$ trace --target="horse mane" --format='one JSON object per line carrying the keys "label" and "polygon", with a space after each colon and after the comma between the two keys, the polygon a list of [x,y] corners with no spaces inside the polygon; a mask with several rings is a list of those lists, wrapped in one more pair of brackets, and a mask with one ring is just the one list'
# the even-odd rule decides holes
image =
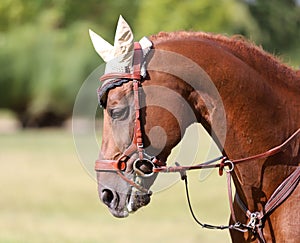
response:
{"label": "horse mane", "polygon": [[230,51],[234,55],[246,63],[253,68],[268,80],[276,80],[278,84],[291,88],[300,90],[300,70],[296,71],[291,68],[283,63],[279,58],[272,55],[263,50],[263,48],[252,43],[241,36],[237,35],[230,37],[218,34],[214,34],[202,32],[197,32],[180,31],[176,32],[161,32],[155,35],[153,35],[149,38],[155,43],[157,43],[172,40],[180,40],[184,39],[195,40],[207,40],[212,42]]}

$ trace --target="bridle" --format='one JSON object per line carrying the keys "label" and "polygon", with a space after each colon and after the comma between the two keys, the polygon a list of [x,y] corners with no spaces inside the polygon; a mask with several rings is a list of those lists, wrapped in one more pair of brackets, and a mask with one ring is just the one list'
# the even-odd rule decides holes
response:
{"label": "bridle", "polygon": [[[105,74],[99,79],[105,83],[101,86],[102,91],[115,86],[121,85],[126,82],[132,81],[133,85],[135,116],[133,138],[131,144],[122,154],[117,160],[97,160],[95,163],[95,171],[100,172],[116,172],[119,176],[133,187],[144,193],[151,194],[152,192],[134,181],[126,177],[125,173],[127,168],[127,162],[133,154],[138,154],[138,158],[133,163],[133,172],[140,177],[149,177],[159,173],[165,173],[180,172],[181,179],[185,181],[187,199],[191,213],[196,222],[204,228],[213,229],[234,229],[244,232],[249,231],[258,236],[262,243],[265,241],[262,231],[266,217],[272,213],[294,190],[298,185],[300,178],[300,167],[298,166],[296,170],[282,182],[269,199],[266,204],[263,211],[259,212],[251,212],[241,200],[236,192],[235,199],[240,207],[245,213],[249,220],[248,224],[243,224],[236,220],[235,214],[233,208],[233,204],[231,184],[231,173],[234,171],[235,165],[260,159],[267,158],[285,150],[291,143],[300,137],[300,128],[281,144],[263,153],[240,159],[230,160],[226,157],[222,156],[206,162],[194,165],[186,166],[181,166],[177,161],[175,166],[166,166],[166,163],[153,156],[148,155],[144,150],[143,133],[141,118],[140,95],[139,90],[142,86],[144,78],[141,74],[141,64],[143,61],[143,51],[139,41],[134,44],[133,73],[111,73]],[[204,169],[210,168],[218,168],[221,176],[224,170],[227,174],[228,194],[231,214],[234,224],[226,226],[216,226],[202,223],[196,218],[192,208],[189,195],[186,171]],[[147,170],[143,170],[141,166],[146,166]]]}
{"label": "bridle", "polygon": [[[97,160],[95,163],[95,171],[115,171],[121,178],[140,191],[148,194],[152,194],[151,191],[136,183],[132,180],[127,178],[124,174],[127,168],[127,162],[130,157],[131,156],[136,153],[138,154],[138,158],[133,163],[133,169],[138,176],[146,177],[150,177],[155,173],[154,168],[167,165],[166,163],[158,159],[154,156],[150,156],[145,152],[144,148],[141,119],[141,115],[140,98],[139,89],[144,78],[141,75],[141,66],[143,55],[143,51],[141,46],[139,42],[135,42],[134,45],[133,70],[133,73],[110,73],[103,75],[99,80],[103,82],[106,81],[106,83],[100,88],[105,90],[107,88],[105,86],[111,87],[117,83],[121,83],[132,81],[133,83],[134,106],[135,110],[135,116],[133,137],[132,141],[130,145],[122,154],[117,160]],[[146,171],[142,170],[142,166],[146,166],[147,170]]]}

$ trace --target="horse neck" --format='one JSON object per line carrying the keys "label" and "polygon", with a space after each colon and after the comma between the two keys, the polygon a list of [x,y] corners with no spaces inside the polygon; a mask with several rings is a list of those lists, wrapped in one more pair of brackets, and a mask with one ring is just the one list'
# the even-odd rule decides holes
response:
{"label": "horse neck", "polygon": [[[226,116],[226,137],[224,145],[224,150],[227,156],[231,159],[238,159],[261,153],[281,143],[291,135],[296,129],[300,127],[300,111],[298,101],[300,92],[292,90],[286,85],[276,77],[276,73],[274,73],[274,80],[269,80],[271,77],[264,76],[260,70],[255,70],[236,56],[215,49],[210,46],[210,54],[207,54],[205,60],[198,58],[194,59],[206,72],[216,87],[223,103]],[[271,180],[263,179],[267,173],[264,171],[266,165],[277,165],[278,158],[254,161],[237,166],[235,177],[235,183],[240,191],[248,198],[248,202],[252,201],[253,188],[259,188],[259,190],[264,190],[264,194],[268,196],[272,193],[278,184],[289,174],[291,169],[287,165],[298,152],[297,145],[295,144],[294,153],[281,158],[283,164],[286,163],[280,170],[273,170]],[[205,98],[205,96],[201,95],[197,97],[200,103],[207,99],[206,103],[211,103],[210,116],[208,123],[218,127],[220,122],[216,110],[219,102],[213,97]],[[216,137],[220,136],[221,131],[215,130]],[[263,184],[268,183],[275,186],[263,186]],[[205,50],[199,46],[203,53]],[[201,108],[197,111],[201,114]],[[190,103],[198,103],[194,101]]]}
{"label": "horse neck", "polygon": [[[193,41],[181,40],[157,43],[156,48],[178,53],[191,60],[202,68],[209,78],[217,89],[222,102],[211,94],[209,89],[202,89],[206,84],[200,81],[205,76],[190,72],[197,69],[188,64],[181,62],[176,64],[178,58],[170,60],[176,68],[171,70],[179,77],[184,73],[188,73],[187,77],[199,81],[198,89],[189,96],[189,102],[200,114],[198,122],[201,122],[208,131],[212,129],[218,139],[222,144],[222,137],[226,129],[226,137],[224,145],[224,150],[230,159],[236,159],[246,157],[263,152],[281,143],[299,127],[300,114],[299,107],[296,103],[299,95],[299,83],[296,91],[291,90],[289,83],[296,83],[295,80],[278,80],[284,75],[280,74],[280,67],[274,70],[274,62],[266,63],[269,59],[256,60],[255,65],[247,63],[247,58],[243,58],[214,42],[194,40]],[[236,184],[247,184],[251,187],[261,187],[263,165],[265,161],[257,161],[253,163],[246,163],[237,167]],[[223,104],[225,112],[227,125],[224,130],[224,124],[220,116]],[[293,76],[292,71],[283,68],[287,78]],[[157,58],[157,68],[163,59],[167,64],[169,60],[165,58]],[[208,114],[203,114],[204,104],[208,107]],[[279,171],[284,176],[289,172]],[[264,70],[258,70],[259,66]],[[283,176],[278,176],[279,180]]]}
{"label": "horse neck", "polygon": [[263,152],[277,145],[282,142],[296,130],[299,126],[299,109],[297,110],[295,104],[297,99],[292,92],[282,89],[277,88],[264,81],[262,77],[254,72],[252,74],[247,70],[240,70],[240,73],[233,74],[229,79],[214,79],[224,105],[227,121],[227,133],[224,147],[226,152],[233,158],[246,157],[255,154]]}
{"label": "horse neck", "polygon": [[[256,59],[252,58],[250,51],[246,54],[239,53],[228,45],[207,39],[196,39],[180,38],[175,40],[157,41],[153,44],[157,50],[180,54],[174,58],[170,53],[163,55],[159,52],[154,54],[150,64],[158,71],[165,65],[161,65],[162,61],[172,64],[160,70],[172,74],[185,80],[190,79],[195,90],[188,98],[190,103],[200,115],[198,121],[202,123],[209,132],[213,131],[221,144],[225,129],[226,134],[224,149],[227,155],[233,159],[240,158],[263,152],[281,143],[299,127],[300,111],[298,101],[300,86],[296,74],[284,66],[280,70],[280,64],[275,62],[270,56],[266,58],[260,58],[268,55],[263,53],[257,54],[258,50],[254,48]],[[221,118],[223,106],[225,111],[227,124],[224,129],[224,122]],[[263,166],[245,166],[250,168],[254,174]],[[218,95],[211,89],[210,81],[217,91]],[[208,110],[208,115],[202,112]],[[290,80],[281,80],[285,77]],[[189,64],[188,60],[194,62]],[[198,72],[200,66],[202,71]],[[295,90],[290,88],[294,86]]]}

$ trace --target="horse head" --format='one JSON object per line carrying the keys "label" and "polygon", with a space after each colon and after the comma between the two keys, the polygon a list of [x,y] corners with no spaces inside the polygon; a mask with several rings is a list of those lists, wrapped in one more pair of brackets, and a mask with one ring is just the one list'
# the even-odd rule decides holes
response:
{"label": "horse head", "polygon": [[[155,54],[150,52],[152,44],[148,39],[144,38],[138,44],[134,43],[132,31],[124,19],[120,16],[116,32],[114,47],[90,30],[90,35],[96,51],[106,63],[105,73],[101,78],[104,82],[98,91],[99,101],[104,109],[104,118],[101,150],[95,167],[98,163],[97,176],[99,196],[102,202],[107,205],[112,214],[117,217],[124,217],[149,203],[151,194],[150,188],[158,175],[152,173],[153,167],[164,165],[172,149],[182,138],[186,128],[192,123],[201,119],[190,105],[196,93],[192,85],[188,85],[175,75],[170,74],[170,70],[160,70],[162,53]],[[174,63],[179,58],[166,55],[172,59],[169,63]],[[209,114],[204,103],[202,114]]]}

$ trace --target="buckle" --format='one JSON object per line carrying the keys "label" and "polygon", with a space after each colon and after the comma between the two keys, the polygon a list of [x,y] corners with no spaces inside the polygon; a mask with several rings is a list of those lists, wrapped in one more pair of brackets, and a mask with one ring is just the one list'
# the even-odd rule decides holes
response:
{"label": "buckle", "polygon": [[138,159],[134,161],[133,165],[133,169],[136,174],[141,177],[150,177],[154,174],[153,170],[155,166],[153,162],[150,160],[146,158],[142,158],[144,159]]}

